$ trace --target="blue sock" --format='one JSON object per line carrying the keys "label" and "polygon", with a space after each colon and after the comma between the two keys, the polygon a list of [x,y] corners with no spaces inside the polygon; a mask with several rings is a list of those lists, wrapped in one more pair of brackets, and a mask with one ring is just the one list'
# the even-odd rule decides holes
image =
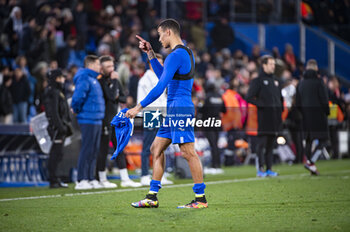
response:
{"label": "blue sock", "polygon": [[193,190],[196,195],[196,198],[198,195],[198,197],[202,195],[204,195],[204,190],[206,187],[207,186],[203,183],[199,183],[201,184],[194,184]]}
{"label": "blue sock", "polygon": [[150,183],[150,192],[153,193],[158,193],[158,192],[161,187],[161,182],[157,180],[153,180],[153,178]]}

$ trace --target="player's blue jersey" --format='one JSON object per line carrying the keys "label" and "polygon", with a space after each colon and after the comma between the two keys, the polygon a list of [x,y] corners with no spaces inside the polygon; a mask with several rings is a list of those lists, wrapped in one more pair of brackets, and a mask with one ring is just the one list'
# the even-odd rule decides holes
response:
{"label": "player's blue jersey", "polygon": [[194,69],[194,59],[192,51],[182,45],[177,45],[165,60],[164,67],[155,59],[151,59],[151,64],[155,72],[159,79],[158,83],[140,104],[145,107],[158,98],[164,91],[167,86],[168,88],[167,105],[167,115],[156,136],[171,139],[173,144],[194,142],[195,139],[194,134],[194,126],[189,123],[193,122],[195,112],[193,103],[191,97],[193,83]]}
{"label": "player's blue jersey", "polygon": [[173,101],[178,100],[177,106],[193,107],[191,97],[193,82],[193,78],[186,80],[184,79],[178,80],[174,78],[177,74],[184,75],[191,73],[191,63],[194,67],[194,57],[192,52],[192,62],[190,56],[186,49],[181,46],[177,46],[168,56],[165,60],[164,67],[159,63],[157,59],[153,59],[150,61],[153,69],[159,79],[158,83],[150,92],[140,103],[142,107],[145,107],[151,103],[159,97],[164,91],[167,86],[168,88],[167,97],[168,107]]}

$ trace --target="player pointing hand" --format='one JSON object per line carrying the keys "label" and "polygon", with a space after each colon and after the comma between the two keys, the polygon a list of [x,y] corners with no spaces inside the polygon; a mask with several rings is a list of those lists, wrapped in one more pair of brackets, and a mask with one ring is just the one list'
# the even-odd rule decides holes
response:
{"label": "player pointing hand", "polygon": [[136,38],[139,39],[139,47],[143,52],[148,53],[150,51],[152,51],[152,47],[150,43],[142,38],[141,36],[137,35],[136,34]]}

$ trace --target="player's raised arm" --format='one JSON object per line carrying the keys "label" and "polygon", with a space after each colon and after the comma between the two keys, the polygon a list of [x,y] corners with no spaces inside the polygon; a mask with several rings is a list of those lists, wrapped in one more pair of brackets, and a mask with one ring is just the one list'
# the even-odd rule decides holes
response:
{"label": "player's raised arm", "polygon": [[142,110],[142,108],[146,107],[158,98],[164,91],[170,81],[180,66],[181,65],[180,61],[182,61],[176,55],[176,54],[171,53],[166,59],[164,65],[164,72],[163,72],[159,81],[157,84],[142,101],[133,108],[127,111],[125,115],[126,117],[133,118],[137,115],[136,114]]}
{"label": "player's raised arm", "polygon": [[161,76],[163,72],[163,67],[156,58],[155,54],[150,43],[142,38],[141,36],[137,35],[136,36],[136,37],[139,41],[139,47],[143,52],[147,53],[148,58],[156,75],[160,79]]}

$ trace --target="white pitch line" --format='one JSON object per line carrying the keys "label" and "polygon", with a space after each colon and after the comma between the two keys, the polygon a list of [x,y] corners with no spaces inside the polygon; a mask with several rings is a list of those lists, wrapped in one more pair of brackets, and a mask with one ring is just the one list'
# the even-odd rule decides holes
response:
{"label": "white pitch line", "polygon": [[[134,191],[147,190],[150,188],[148,187],[145,187],[141,188],[125,189],[109,190],[93,192],[88,192],[70,193],[58,195],[35,196],[29,197],[12,198],[4,199],[0,199],[0,202],[16,201],[21,200],[29,200],[51,198],[70,197],[86,195],[92,195],[110,193],[129,192]],[[259,178],[259,177],[239,179],[228,180],[216,181],[210,181],[204,183],[207,185],[225,184],[230,183],[246,182],[253,181],[260,181],[274,179],[295,179],[295,177],[301,177],[310,176],[310,174],[302,173],[304,174],[301,174],[285,175],[273,178]],[[189,183],[187,184],[168,185],[161,187],[164,188],[175,188],[193,186],[193,183]],[[350,170],[341,170],[343,171],[329,172],[326,174],[345,173],[349,173],[350,171]],[[325,177],[325,175],[321,176],[319,177]]]}

